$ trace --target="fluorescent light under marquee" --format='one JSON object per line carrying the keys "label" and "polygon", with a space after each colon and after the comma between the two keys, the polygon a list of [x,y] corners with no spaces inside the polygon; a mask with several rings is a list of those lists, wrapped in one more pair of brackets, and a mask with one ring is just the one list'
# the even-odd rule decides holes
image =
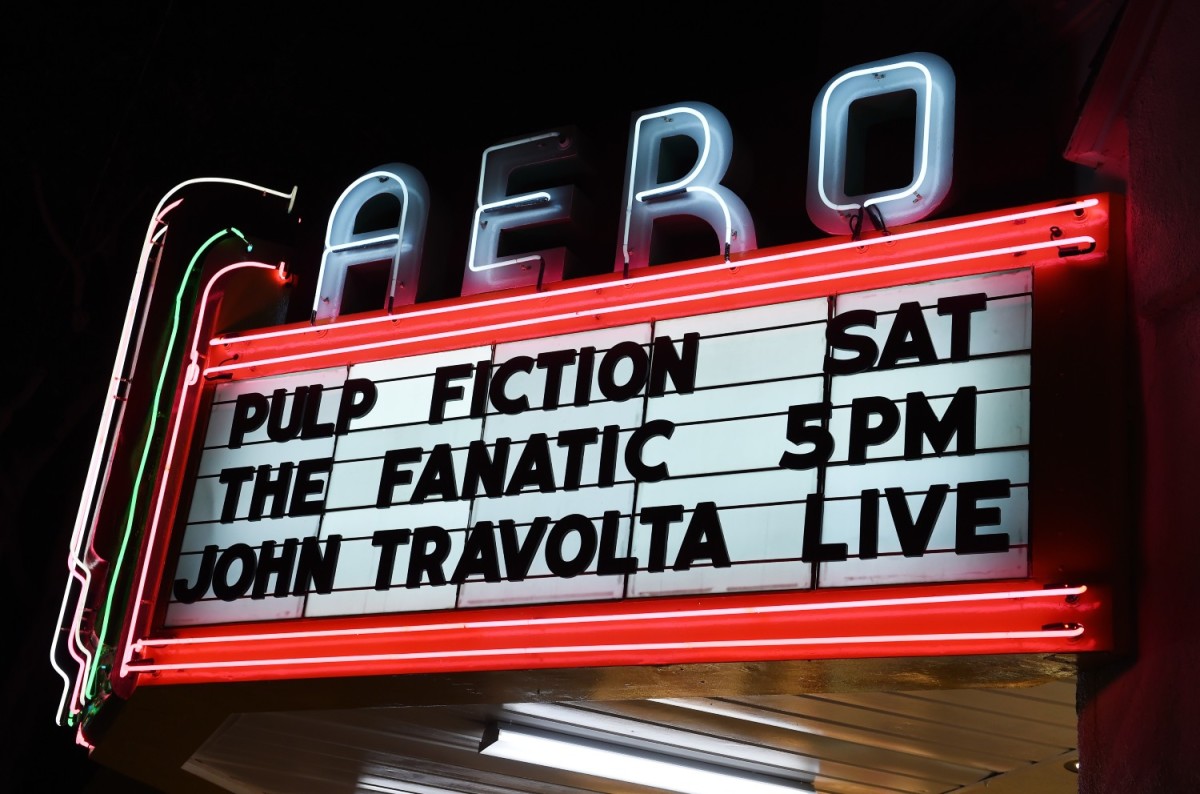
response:
{"label": "fluorescent light under marquee", "polygon": [[774,782],[766,777],[719,766],[578,737],[552,733],[517,725],[489,725],[478,751],[483,755],[555,768],[601,778],[616,780],[687,794],[793,794],[804,791],[816,791],[810,785],[794,780]]}

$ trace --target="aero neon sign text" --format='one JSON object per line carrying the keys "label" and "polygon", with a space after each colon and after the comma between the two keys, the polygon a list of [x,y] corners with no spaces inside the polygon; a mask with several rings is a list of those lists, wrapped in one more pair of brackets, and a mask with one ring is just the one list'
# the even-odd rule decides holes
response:
{"label": "aero neon sign text", "polygon": [[[915,222],[933,213],[949,193],[952,167],[955,74],[942,58],[928,53],[913,53],[844,70],[826,84],[813,106],[806,208],[813,223],[827,233],[857,235],[865,215],[878,230]],[[694,102],[666,105],[634,113],[630,127],[614,272],[626,274],[648,266],[656,222],[672,218],[698,219],[712,229],[719,244],[713,255],[729,257],[758,248],[753,219],[743,200],[722,184],[733,153],[732,131],[726,117],[712,105]],[[562,246],[502,254],[500,240],[505,234],[575,219],[576,187],[555,181],[544,188],[508,193],[515,171],[556,173],[579,157],[575,132],[566,127],[501,142],[484,150],[461,295],[469,295],[521,287],[541,287],[564,279],[567,250]],[[352,184],[336,202],[330,218],[312,317],[313,322],[335,321],[343,312],[343,291],[350,270],[365,265],[388,267],[387,290],[377,304],[383,310],[416,303],[429,203],[428,188],[422,175],[410,165],[394,163],[375,168]],[[861,165],[851,153],[856,107],[878,115],[911,100],[914,122],[911,180],[902,185],[865,186]],[[695,146],[696,158],[683,176],[659,177],[665,149],[671,140],[687,139]],[[388,228],[363,228],[362,217],[379,213],[381,203],[394,209]]]}

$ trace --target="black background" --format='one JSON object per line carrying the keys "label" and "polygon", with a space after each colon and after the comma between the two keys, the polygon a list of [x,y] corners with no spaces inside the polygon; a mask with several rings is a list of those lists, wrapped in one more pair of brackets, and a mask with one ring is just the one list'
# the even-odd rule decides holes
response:
{"label": "black background", "polygon": [[0,181],[4,251],[2,315],[8,331],[0,393],[0,582],[8,619],[3,643],[5,728],[3,771],[9,791],[140,791],[140,786],[93,764],[54,717],[62,687],[47,658],[67,573],[66,552],[143,237],[158,198],[178,182],[195,177],[231,177],[286,191],[298,185],[297,307],[309,305],[324,229],[333,201],[355,178],[381,163],[406,162],[425,174],[431,193],[430,233],[442,254],[432,265],[458,275],[464,265],[481,152],[500,140],[571,124],[591,143],[600,239],[611,241],[602,258],[610,260],[617,247],[617,205],[632,113],[684,100],[712,103],[729,118],[735,141],[736,189],[754,216],[760,248],[823,237],[804,210],[811,107],[822,85],[842,69],[907,52],[930,51],[950,61],[958,83],[954,190],[940,217],[1074,196],[1098,188],[1092,175],[1061,157],[1087,88],[1091,61],[1121,3],[1098,0],[998,0],[838,3],[825,1],[788,4],[460,4],[342,3],[318,8],[282,3],[37,4],[8,9],[0,26]]}

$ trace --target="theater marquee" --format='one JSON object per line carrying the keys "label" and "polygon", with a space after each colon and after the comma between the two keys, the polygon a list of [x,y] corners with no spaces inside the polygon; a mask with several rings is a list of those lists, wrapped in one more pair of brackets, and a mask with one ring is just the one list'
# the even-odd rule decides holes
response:
{"label": "theater marquee", "polygon": [[215,387],[167,615],[167,625],[420,611],[502,605],[1024,577],[1028,572],[1028,482],[1032,271],[1022,270],[822,297],[240,380]]}
{"label": "theater marquee", "polygon": [[1096,324],[1085,303],[1071,302],[1108,282],[1110,198],[1091,196],[918,226],[871,239],[808,243],[717,259],[419,306],[398,312],[221,335],[199,311],[194,373],[181,383],[166,443],[178,458],[158,483],[156,522],[148,531],[123,671],[148,683],[752,660],[1078,652],[1111,648],[1111,601],[1104,578],[1087,574],[1095,556],[1077,544],[1100,525],[1087,495],[1062,488],[1088,451],[1037,442],[1061,434],[1100,394],[1076,329]]}
{"label": "theater marquee", "polygon": [[[505,141],[486,150],[459,296],[419,301],[429,186],[412,166],[381,165],[348,186],[332,209],[308,322],[244,324],[255,300],[275,310],[290,275],[285,262],[254,259],[246,233],[227,226],[196,250],[170,296],[157,297],[169,195],[152,220],[72,543],[70,577],[52,657],[66,684],[59,718],[76,719],[143,684],[717,663],[1077,653],[1113,650],[1119,456],[1106,430],[1120,413],[1121,338],[1120,201],[1093,195],[928,222],[950,187],[954,77],[940,57],[918,53],[851,69],[830,80],[814,107],[808,197],[810,220],[835,238],[758,249],[749,208],[722,183],[733,135],[720,110],[701,103],[669,105],[633,114],[613,272],[574,274],[566,247],[501,254],[501,233],[573,220],[574,189],[558,178],[577,156],[572,136],[559,130]],[[848,196],[846,128],[857,101],[893,94],[915,97],[913,183]],[[656,222],[684,216],[704,221],[716,241],[712,257],[676,262],[651,261]],[[697,162],[688,174],[659,183],[658,159],[670,139],[692,138]],[[347,285],[357,269],[387,274],[376,308],[345,310]],[[553,186],[509,196],[511,171],[549,168]],[[359,215],[377,216],[380,200],[395,205],[395,227],[360,229]],[[170,328],[157,359],[139,339],[156,322]],[[206,181],[248,187],[273,203],[293,195],[226,180]],[[236,256],[207,257],[220,240],[245,244]],[[97,563],[96,547],[117,550]]]}

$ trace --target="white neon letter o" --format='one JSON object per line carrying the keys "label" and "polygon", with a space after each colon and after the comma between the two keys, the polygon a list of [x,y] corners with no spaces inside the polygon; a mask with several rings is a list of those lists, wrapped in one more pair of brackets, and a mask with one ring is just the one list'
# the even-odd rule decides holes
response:
{"label": "white neon letter o", "polygon": [[[947,61],[930,53],[918,52],[857,66],[840,73],[827,82],[813,106],[810,145],[807,211],[813,223],[828,234],[850,234],[850,219],[874,205],[888,228],[914,222],[932,214],[948,195],[952,177],[955,76]],[[856,100],[913,90],[916,100],[912,182],[906,186],[870,193],[847,195],[846,188],[850,110]]]}

